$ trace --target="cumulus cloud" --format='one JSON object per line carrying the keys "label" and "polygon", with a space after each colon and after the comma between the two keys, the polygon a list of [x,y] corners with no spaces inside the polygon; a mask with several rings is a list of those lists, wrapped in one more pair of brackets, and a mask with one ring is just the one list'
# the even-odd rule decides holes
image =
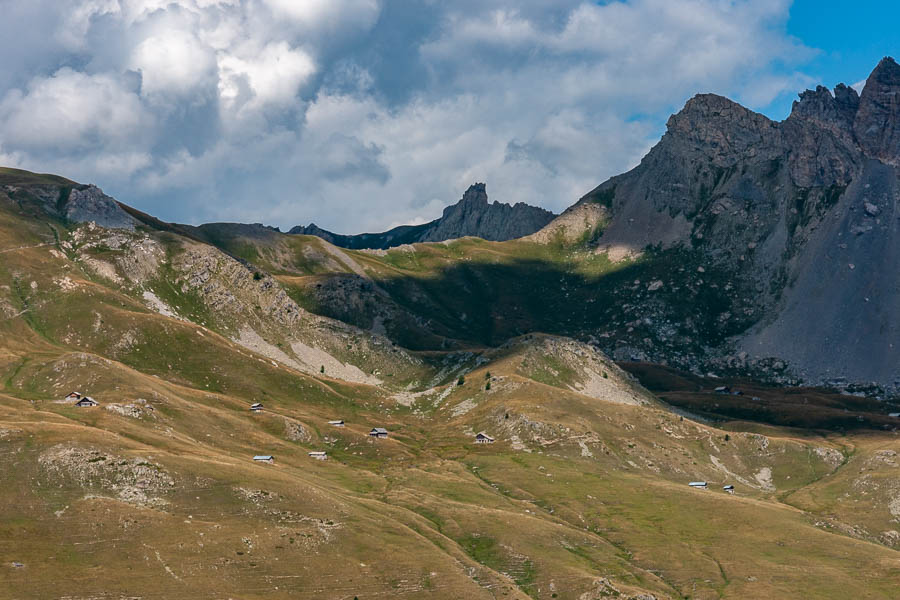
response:
{"label": "cumulus cloud", "polygon": [[300,49],[291,48],[285,41],[269,44],[257,49],[239,49],[237,54],[221,53],[218,63],[220,76],[219,91],[224,104],[228,108],[239,109],[248,103],[256,109],[268,104],[281,105],[297,101],[297,94],[300,86],[316,69],[311,57]]}
{"label": "cumulus cloud", "polygon": [[214,51],[195,37],[190,31],[164,30],[149,36],[136,45],[131,55],[128,66],[142,75],[142,93],[147,97],[172,95],[182,97],[196,94],[216,80],[216,56]]}
{"label": "cumulus cloud", "polygon": [[17,149],[38,154],[77,153],[98,149],[127,147],[141,139],[152,125],[153,118],[144,108],[139,97],[127,84],[127,78],[105,73],[89,75],[65,67],[47,77],[33,79],[24,90],[10,90],[0,104],[0,128],[4,144]]}
{"label": "cumulus cloud", "polygon": [[[473,181],[486,181],[491,199],[528,202],[559,211],[609,176],[633,166],[661,133],[666,117],[695,92],[718,92],[760,108],[808,83],[800,69],[813,53],[784,33],[790,0],[634,0],[599,3],[576,0],[460,0],[445,3],[417,0],[10,0],[0,30],[0,52],[12,57],[0,70],[0,159],[8,164],[98,183],[120,199],[166,219],[194,222],[217,220],[263,221],[285,227],[311,221],[342,232],[382,229],[395,224],[433,219]],[[42,31],[42,35],[9,41],[15,31]]]}

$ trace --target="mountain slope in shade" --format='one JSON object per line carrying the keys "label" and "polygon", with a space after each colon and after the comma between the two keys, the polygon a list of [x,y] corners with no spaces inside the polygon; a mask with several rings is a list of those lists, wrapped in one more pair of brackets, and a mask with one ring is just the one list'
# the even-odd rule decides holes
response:
{"label": "mountain slope in shade", "polygon": [[471,236],[493,241],[502,241],[524,237],[537,231],[549,223],[555,216],[551,211],[521,203],[511,205],[497,202],[489,203],[485,183],[476,183],[469,187],[459,202],[446,208],[440,218],[425,224],[400,226],[382,233],[368,233],[353,235],[334,234],[313,224],[291,228],[290,234],[316,235],[335,245],[352,249],[382,249],[420,242],[437,242]]}

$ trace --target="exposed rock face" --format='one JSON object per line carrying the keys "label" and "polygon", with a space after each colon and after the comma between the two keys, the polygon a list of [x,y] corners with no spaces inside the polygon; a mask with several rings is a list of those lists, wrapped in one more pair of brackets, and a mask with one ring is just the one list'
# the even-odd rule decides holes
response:
{"label": "exposed rock face", "polygon": [[5,182],[0,187],[0,194],[13,198],[22,206],[29,205],[57,218],[74,223],[84,223],[93,222],[105,228],[134,230],[137,221],[115,199],[105,194],[98,186],[80,184],[61,177],[46,175],[39,175],[34,182],[35,175],[21,170],[0,167],[0,177]]}
{"label": "exposed rock face", "polygon": [[356,235],[343,235],[331,233],[313,224],[291,228],[290,234],[316,235],[337,246],[355,249],[382,249],[419,242],[436,242],[468,236],[472,236],[494,241],[502,241],[526,236],[536,232],[552,221],[555,215],[551,211],[521,203],[513,205],[495,202],[488,203],[485,183],[476,183],[469,188],[457,204],[445,208],[442,217],[424,225],[398,227],[383,233],[368,233]]}
{"label": "exposed rock face", "polygon": [[574,208],[600,202],[609,207],[609,222],[595,243],[599,250],[616,248],[638,252],[651,245],[658,247],[682,246],[702,255],[704,264],[731,274],[732,297],[731,318],[746,330],[733,344],[753,356],[785,358],[794,373],[809,381],[824,381],[837,377],[893,385],[897,366],[893,346],[900,332],[900,303],[894,291],[900,284],[900,230],[896,224],[900,209],[900,65],[886,57],[872,73],[861,96],[844,84],[832,92],[823,87],[801,93],[786,121],[774,122],[727,99],[709,94],[694,96],[679,113],[669,119],[666,134],[634,170],[604,182],[563,215],[570,215]]}
{"label": "exposed rock face", "polygon": [[891,58],[884,58],[866,81],[854,123],[854,131],[861,147],[867,156],[878,159],[888,164],[900,165],[900,66]]}
{"label": "exposed rock face", "polygon": [[101,189],[93,185],[89,185],[83,188],[72,189],[65,205],[65,217],[70,221],[78,223],[83,222],[93,222],[105,228],[134,230],[136,221],[133,217],[123,210],[115,200],[103,193]]}
{"label": "exposed rock face", "polygon": [[522,203],[512,205],[495,202],[489,205],[485,184],[477,182],[466,191],[458,204],[445,208],[442,216],[419,240],[434,242],[468,236],[474,236],[489,240],[500,241],[518,238],[535,232],[550,222],[556,216],[549,211]]}

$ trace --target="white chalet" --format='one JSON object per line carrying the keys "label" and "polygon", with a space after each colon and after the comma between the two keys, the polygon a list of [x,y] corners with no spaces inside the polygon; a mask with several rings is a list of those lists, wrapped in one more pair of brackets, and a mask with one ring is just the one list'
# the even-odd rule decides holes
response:
{"label": "white chalet", "polygon": [[479,432],[475,437],[475,443],[480,444],[491,444],[495,442],[495,439],[484,432]]}

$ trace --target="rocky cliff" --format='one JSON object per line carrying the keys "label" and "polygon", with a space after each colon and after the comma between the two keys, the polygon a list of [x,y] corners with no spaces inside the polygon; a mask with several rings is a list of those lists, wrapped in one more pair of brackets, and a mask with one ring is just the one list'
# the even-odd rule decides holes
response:
{"label": "rocky cliff", "polygon": [[315,235],[335,245],[355,249],[384,249],[417,242],[436,242],[468,236],[472,236],[494,241],[503,241],[526,236],[536,232],[552,221],[555,215],[551,211],[521,203],[511,205],[497,202],[489,203],[485,183],[476,183],[467,190],[459,202],[446,208],[440,218],[425,224],[414,226],[401,226],[382,233],[367,233],[355,235],[334,234],[314,225],[293,227],[288,233],[296,234]]}
{"label": "rocky cliff", "polygon": [[[570,210],[599,202],[608,206],[611,217],[595,243],[598,252],[615,250],[636,255],[649,249],[688,248],[698,257],[701,271],[712,266],[730,274],[726,289],[731,290],[728,320],[744,332],[731,339],[741,361],[767,357],[783,358],[798,377],[819,382],[842,378],[893,385],[898,362],[894,347],[900,332],[900,301],[894,292],[900,285],[900,153],[900,67],[892,58],[884,58],[871,74],[861,95],[845,85],[802,92],[787,119],[777,123],[722,97],[706,94],[693,97],[680,112],[669,119],[665,135],[634,170],[602,183]],[[722,285],[707,278],[703,285]]]}
{"label": "rocky cliff", "polygon": [[90,184],[80,184],[61,177],[49,175],[38,175],[17,169],[0,167],[0,191],[6,194],[23,208],[27,206],[30,211],[39,211],[71,223],[93,222],[105,228],[133,230],[137,222],[116,200],[106,194],[97,186]]}

